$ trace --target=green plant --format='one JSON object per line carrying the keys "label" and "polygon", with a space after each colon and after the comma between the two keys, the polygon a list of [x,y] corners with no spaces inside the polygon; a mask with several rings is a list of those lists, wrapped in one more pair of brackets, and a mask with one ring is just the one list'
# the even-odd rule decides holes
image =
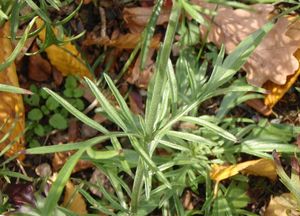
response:
{"label": "green plant", "polygon": [[[108,75],[103,75],[108,87],[116,99],[118,106],[111,104],[94,81],[85,78],[85,83],[92,91],[99,103],[101,112],[109,118],[121,132],[111,131],[87,116],[74,106],[72,100],[64,98],[50,89],[37,90],[39,96],[32,97],[29,103],[34,106],[43,100],[44,104],[39,111],[33,111],[45,115],[60,108],[55,101],[83,122],[103,134],[97,137],[77,143],[30,148],[26,150],[26,154],[47,154],[59,152],[75,151],[60,171],[47,196],[35,210],[42,215],[56,215],[59,208],[66,215],[74,215],[57,204],[63,191],[64,186],[70,178],[72,171],[79,159],[89,160],[106,175],[115,192],[110,194],[102,185],[97,185],[103,194],[101,199],[96,198],[88,192],[89,183],[78,179],[85,187],[77,189],[86,199],[95,213],[101,212],[108,215],[148,215],[157,210],[162,215],[191,215],[195,214],[210,215],[252,215],[243,208],[249,203],[249,198],[245,193],[247,186],[247,178],[234,179],[229,186],[221,185],[216,197],[213,193],[209,172],[211,163],[236,163],[240,154],[270,158],[274,148],[283,153],[299,153],[299,148],[288,144],[300,129],[283,125],[272,125],[264,120],[259,122],[246,118],[225,118],[232,108],[249,98],[259,97],[255,94],[247,95],[248,91],[264,93],[264,90],[247,85],[242,79],[233,81],[233,77],[273,25],[271,22],[250,36],[238,46],[236,50],[225,58],[225,52],[223,47],[214,62],[214,69],[210,72],[207,61],[197,62],[199,50],[189,47],[195,43],[194,25],[181,26],[180,33],[183,39],[177,44],[181,47],[180,55],[175,63],[170,60],[171,48],[182,11],[190,13],[193,19],[202,24],[203,19],[196,8],[184,0],[174,1],[165,39],[157,57],[155,74],[148,89],[145,116],[136,115],[132,113],[114,83]],[[184,189],[188,189],[199,195],[199,187],[205,188],[204,201],[199,208],[189,211],[185,210],[181,200]],[[154,32],[153,28],[162,4],[162,0],[156,3],[151,20],[144,33],[141,47],[144,60],[149,44],[149,40]],[[226,94],[216,116],[200,115],[202,103],[209,99]],[[65,97],[80,97],[81,93],[71,89],[74,83],[71,79],[63,92]],[[97,144],[106,142],[105,149],[99,150]],[[39,114],[34,113],[32,121],[39,121]],[[158,153],[161,149],[165,151],[165,156]],[[184,128],[183,124],[192,125]],[[53,96],[48,97],[45,92]]]}
{"label": "green plant", "polygon": [[[24,96],[24,102],[32,109],[28,112],[26,125],[27,129],[26,136],[28,142],[31,147],[39,145],[39,138],[45,136],[55,129],[62,130],[66,129],[68,126],[68,121],[69,113],[54,99],[47,94],[43,89],[38,89],[38,87],[34,85],[30,85],[30,90],[35,94],[31,95]],[[65,81],[63,90],[63,94],[67,101],[79,110],[82,111],[84,110],[85,106],[83,99],[84,90],[81,88],[79,88],[79,84],[77,80],[74,76],[68,76]]]}
{"label": "green plant", "polygon": [[[104,199],[96,199],[89,194],[85,188],[79,190],[94,209],[109,215],[123,214],[128,215],[147,215],[155,209],[160,209],[163,215],[180,215],[193,214],[185,211],[180,200],[184,188],[191,188],[196,191],[200,185],[206,188],[205,202],[200,210],[201,214],[209,215],[218,211],[217,207],[220,203],[232,212],[237,208],[243,208],[248,200],[245,196],[245,202],[236,202],[232,200],[228,203],[224,202],[221,196],[215,201],[211,187],[212,185],[209,175],[211,163],[236,162],[235,156],[242,153],[270,158],[270,153],[275,148],[282,152],[300,152],[296,147],[285,144],[276,144],[271,140],[262,140],[249,135],[250,130],[256,123],[249,119],[228,119],[204,115],[198,117],[197,110],[202,102],[210,98],[231,92],[264,91],[243,83],[229,85],[230,81],[265,35],[272,27],[272,22],[268,24],[241,43],[236,50],[224,59],[224,48],[220,52],[211,75],[206,74],[206,64],[194,62],[188,57],[186,49],[182,51],[176,65],[176,76],[169,57],[172,43],[182,9],[180,3],[174,3],[164,43],[157,58],[156,71],[148,89],[145,117],[134,115],[129,109],[125,101],[108,75],[103,75],[118,104],[118,109],[108,101],[95,83],[87,78],[85,81],[99,102],[102,112],[124,132],[117,133],[111,132],[76,109],[67,101],[50,89],[44,89],[66,109],[84,123],[102,132],[104,135],[79,143],[28,149],[27,154],[43,154],[78,149],[77,153],[73,155],[60,172],[46,199],[44,210],[49,214],[55,207],[65,183],[69,177],[76,162],[80,157],[90,160],[107,176],[115,191],[114,195],[106,193]],[[225,198],[234,196],[235,191],[243,189],[242,183],[235,185],[234,184],[227,189],[222,186],[219,193],[225,193]],[[96,150],[94,146],[102,139],[110,139],[111,143],[102,151]],[[195,124],[196,128],[190,130],[175,128],[176,124],[185,123]],[[133,148],[124,148],[117,136],[125,136]],[[133,178],[133,185],[129,184],[122,179],[122,173],[126,173]],[[167,156],[161,156],[155,151],[160,148],[168,152]],[[237,126],[241,123],[248,126]],[[181,79],[184,75],[189,79]],[[233,107],[228,106],[227,111]]]}

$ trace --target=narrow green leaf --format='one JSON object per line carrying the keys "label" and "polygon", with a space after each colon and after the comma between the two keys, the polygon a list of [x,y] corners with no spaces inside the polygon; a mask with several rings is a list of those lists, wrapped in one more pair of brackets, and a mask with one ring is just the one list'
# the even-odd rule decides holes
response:
{"label": "narrow green leaf", "polygon": [[19,54],[24,46],[29,34],[29,33],[33,26],[37,17],[34,17],[28,25],[25,30],[22,37],[21,38],[13,51],[7,59],[5,59],[5,61],[0,63],[0,72],[11,65]]}
{"label": "narrow green leaf", "polygon": [[93,208],[98,210],[107,215],[118,216],[112,212],[111,209],[108,208],[102,205],[101,204],[101,203],[93,198],[90,194],[90,193],[87,192],[81,188],[78,189],[80,190],[78,190],[87,201],[87,202],[91,204],[92,207],[93,205]]}
{"label": "narrow green leaf", "polygon": [[237,142],[237,138],[232,134],[228,132],[222,128],[218,126],[217,125],[205,120],[200,117],[196,117],[185,116],[181,118],[182,121],[186,121],[192,123],[200,125],[214,132],[220,136],[224,137],[225,138],[234,142]]}
{"label": "narrow green leaf", "polygon": [[3,84],[0,84],[0,91],[6,92],[20,94],[24,94],[31,95],[34,94],[30,91],[19,87]]}
{"label": "narrow green leaf", "polygon": [[189,151],[191,150],[187,148],[187,147],[179,145],[176,144],[168,141],[163,140],[159,140],[159,143],[165,146],[170,148],[175,149],[182,151]]}
{"label": "narrow green leaf", "polygon": [[206,144],[214,146],[216,145],[216,143],[203,137],[189,133],[185,132],[175,131],[169,131],[165,134],[167,135],[183,139],[188,141],[195,142],[201,144]]}
{"label": "narrow green leaf", "polygon": [[171,185],[167,179],[163,174],[157,167],[155,163],[154,163],[150,157],[140,145],[138,141],[135,137],[129,136],[129,138],[131,142],[132,145],[135,149],[140,155],[144,160],[146,163],[157,176],[160,177],[162,182],[167,185],[167,187],[171,188]]}
{"label": "narrow green leaf", "polygon": [[188,3],[187,2],[186,0],[182,0],[181,2],[184,9],[188,14],[200,24],[205,25],[203,26],[208,26],[208,23],[207,22],[203,17],[194,7],[194,6]]}
{"label": "narrow green leaf", "polygon": [[160,13],[164,0],[157,0],[155,5],[153,8],[152,15],[151,13],[150,19],[143,33],[142,34],[141,56],[141,62],[140,66],[142,72],[145,67],[146,61],[147,61],[147,57],[150,45],[151,39],[153,36],[158,17],[159,17]]}
{"label": "narrow green leaf", "polygon": [[172,63],[170,59],[168,59],[168,67],[167,72],[169,84],[171,92],[171,99],[172,113],[176,113],[177,110],[178,94],[177,82],[175,74]]}
{"label": "narrow green leaf", "polygon": [[86,151],[89,157],[96,160],[100,160],[109,159],[113,157],[117,156],[121,153],[115,150],[110,150],[96,151],[91,148],[92,147],[88,147]]}
{"label": "narrow green leaf", "polygon": [[131,126],[137,130],[136,132],[138,132],[138,131],[136,124],[134,120],[133,115],[131,111],[128,107],[124,99],[111,79],[107,74],[104,74],[104,77],[106,81],[107,82],[109,87],[116,99],[118,103],[119,104],[122,111],[121,113],[124,117],[130,124]]}
{"label": "narrow green leaf", "polygon": [[66,109],[77,118],[84,123],[93,128],[103,133],[107,133],[109,131],[97,122],[93,120],[81,112],[74,107],[68,102],[63,98],[56,93],[51,90],[47,88],[42,88],[56,100]]}
{"label": "narrow green leaf", "polygon": [[9,17],[1,10],[1,7],[0,10],[0,18],[7,20],[8,20]]}
{"label": "narrow green leaf", "polygon": [[130,134],[120,133],[113,133],[113,132],[105,135],[96,137],[91,139],[80,142],[71,143],[62,145],[55,145],[38,147],[27,149],[26,150],[26,154],[44,154],[60,152],[66,151],[77,150],[83,147],[89,147],[102,142],[108,139],[115,137],[124,137]]}
{"label": "narrow green leaf", "polygon": [[29,182],[33,181],[33,178],[26,176],[18,172],[11,171],[7,170],[0,170],[0,176],[7,176],[16,178],[21,179],[27,181],[31,181]]}
{"label": "narrow green leaf", "polygon": [[52,185],[48,195],[46,198],[44,207],[43,208],[43,215],[47,216],[52,214],[56,207],[61,195],[63,191],[64,187],[69,179],[73,169],[83,153],[85,152],[85,148],[80,148],[76,153],[71,156],[62,168],[58,174],[58,175],[55,181]]}
{"label": "narrow green leaf", "polygon": [[114,122],[115,123],[125,131],[129,131],[127,125],[126,125],[113,105],[111,105],[109,101],[106,98],[100,91],[99,89],[94,82],[89,79],[85,77],[85,80],[91,90],[97,99],[103,109]]}
{"label": "narrow green leaf", "polygon": [[51,23],[51,21],[47,14],[40,8],[31,0],[25,0],[29,7],[30,6],[36,13],[36,14],[40,16],[45,22],[50,23]]}

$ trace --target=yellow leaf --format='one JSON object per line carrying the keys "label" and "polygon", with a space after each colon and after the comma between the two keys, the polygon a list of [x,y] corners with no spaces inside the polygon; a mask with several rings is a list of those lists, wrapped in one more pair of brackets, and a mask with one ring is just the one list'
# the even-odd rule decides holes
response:
{"label": "yellow leaf", "polygon": [[291,193],[285,193],[283,194],[279,195],[281,196],[272,197],[264,213],[264,216],[298,216],[300,215],[299,206],[297,209],[297,204],[296,200]]}
{"label": "yellow leaf", "polygon": [[62,205],[67,208],[76,213],[80,215],[87,214],[86,205],[86,204],[81,194],[76,191],[75,188],[75,187],[71,181],[68,181],[65,187],[65,191],[63,203]]}
{"label": "yellow leaf", "polygon": [[277,175],[275,165],[273,161],[268,159],[257,159],[259,160],[254,160],[248,161],[233,165],[220,165],[214,164],[212,165],[212,169],[210,175],[211,179],[217,182],[219,182],[223,180],[233,176],[241,172],[252,175],[262,176],[270,178],[272,180],[276,180]]}
{"label": "yellow leaf", "polygon": [[[269,90],[270,93],[266,95],[264,101],[265,105],[266,105],[271,108],[278,102],[291,87],[296,81],[298,77],[300,74],[300,67],[294,74],[287,77],[287,80],[285,84],[283,85],[279,85],[269,81],[263,86],[265,89]],[[298,60],[300,63],[300,49],[298,49],[294,54],[294,55]]]}
{"label": "yellow leaf", "polygon": [[[68,42],[61,45],[63,46],[52,45],[45,49],[45,51],[47,54],[48,58],[53,66],[54,66],[65,76],[70,75],[68,74],[80,76],[81,77],[85,76],[91,78],[92,78],[90,71],[88,69],[84,63],[84,62],[79,51],[77,50],[75,46],[70,43],[72,42]],[[39,37],[44,43],[46,35],[46,32],[45,27],[39,34]],[[39,29],[44,23],[41,19],[37,19],[36,24]],[[58,29],[53,29],[56,35],[58,33]],[[64,39],[68,41],[68,37],[65,36]]]}
{"label": "yellow leaf", "polygon": [[[0,92],[0,128],[3,124],[4,126],[0,131],[0,141],[6,134],[10,134],[8,138],[4,142],[0,144],[0,151],[4,149],[9,143],[14,143],[11,148],[7,151],[5,155],[9,157],[13,155],[17,152],[24,149],[24,138],[22,133],[24,132],[25,124],[24,107],[23,103],[22,96],[18,94],[14,94],[10,93]],[[0,63],[3,63],[13,51],[11,42],[8,38],[10,30],[10,26],[8,22],[0,29],[0,44],[1,48],[0,57]],[[13,63],[7,68],[0,72],[0,83],[19,87],[18,78],[16,72],[15,64]],[[23,160],[25,155],[20,155],[18,159]]]}

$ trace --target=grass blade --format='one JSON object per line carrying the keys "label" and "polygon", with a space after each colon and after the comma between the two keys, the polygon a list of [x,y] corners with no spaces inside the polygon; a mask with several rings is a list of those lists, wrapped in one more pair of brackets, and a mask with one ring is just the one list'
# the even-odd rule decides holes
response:
{"label": "grass blade", "polygon": [[76,153],[72,155],[62,168],[59,173],[54,183],[53,183],[48,195],[45,201],[45,204],[43,208],[43,215],[47,216],[51,214],[54,210],[56,207],[62,193],[65,185],[69,179],[74,167],[81,156],[85,151],[86,149],[84,148],[79,149]]}
{"label": "grass blade", "polygon": [[78,110],[74,107],[68,102],[63,98],[56,93],[51,90],[47,88],[42,88],[56,100],[66,109],[77,118],[84,123],[93,128],[103,133],[107,133],[109,131],[97,122],[91,119],[87,116]]}
{"label": "grass blade", "polygon": [[144,68],[147,60],[147,57],[151,40],[151,39],[153,36],[155,30],[155,26],[161,10],[164,0],[157,0],[155,5],[153,8],[152,15],[151,13],[150,19],[143,33],[142,43],[141,48],[141,66],[140,64],[141,72]]}
{"label": "grass blade", "polygon": [[129,134],[121,133],[109,133],[109,134],[92,138],[91,139],[80,142],[70,143],[62,145],[58,145],[46,146],[36,147],[28,149],[26,149],[25,153],[28,154],[44,154],[60,152],[68,151],[77,150],[83,147],[89,147],[102,142],[108,139],[110,139],[114,137],[124,137],[128,135]]}
{"label": "grass blade", "polygon": [[5,92],[20,94],[25,94],[29,95],[34,94],[30,91],[19,87],[3,84],[0,84],[0,91]]}
{"label": "grass blade", "polygon": [[107,74],[104,74],[104,77],[106,81],[107,82],[109,87],[116,99],[118,103],[119,104],[122,111],[122,113],[125,119],[129,122],[132,127],[137,129],[137,127],[133,118],[132,112],[131,111],[128,107],[124,99],[111,79]]}
{"label": "grass blade", "polygon": [[181,118],[182,121],[186,121],[192,123],[200,125],[214,132],[220,136],[224,137],[226,139],[230,140],[234,142],[237,142],[237,138],[232,134],[220,127],[215,124],[212,123],[203,119],[200,118],[202,117],[193,117],[185,116]]}
{"label": "grass blade", "polygon": [[37,18],[38,17],[34,17],[30,22],[26,28],[24,32],[22,37],[21,38],[13,51],[7,59],[2,63],[0,63],[0,72],[11,65],[19,54],[24,46],[30,32],[30,31],[35,23],[35,21]]}

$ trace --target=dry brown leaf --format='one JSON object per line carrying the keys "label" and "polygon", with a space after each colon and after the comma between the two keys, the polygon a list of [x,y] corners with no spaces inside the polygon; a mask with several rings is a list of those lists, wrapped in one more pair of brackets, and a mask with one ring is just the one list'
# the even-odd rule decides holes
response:
{"label": "dry brown leaf", "polygon": [[[4,125],[0,132],[0,140],[8,133],[10,133],[10,135],[4,142],[0,144],[0,151],[4,149],[9,143],[14,143],[11,148],[7,151],[5,155],[9,157],[13,155],[17,152],[24,149],[24,139],[23,134],[25,127],[25,120],[23,100],[21,95],[15,94],[10,93],[0,92],[1,103],[0,104],[0,126]],[[0,53],[0,62],[3,63],[13,51],[11,41],[8,37],[9,36],[10,28],[9,23],[6,23],[0,30],[0,45],[2,49]],[[15,86],[19,86],[18,79],[16,72],[15,64],[13,62],[9,67],[0,72],[0,83]],[[20,155],[18,159],[23,160],[25,155]],[[14,126],[14,121],[16,123]]]}
{"label": "dry brown leaf", "polygon": [[82,196],[76,189],[74,185],[71,181],[68,181],[65,187],[64,199],[63,202],[62,206],[63,206],[72,211],[80,215],[87,214],[86,204]]}
{"label": "dry brown leaf", "polygon": [[290,193],[285,193],[278,196],[272,197],[264,213],[264,216],[299,216],[300,214],[299,207],[297,210],[297,203],[292,194]]}
{"label": "dry brown leaf", "polygon": [[[132,33],[139,33],[143,31],[149,20],[152,13],[153,8],[151,7],[136,7],[132,8],[124,8],[123,13],[123,18],[127,24],[127,25],[129,29]],[[166,8],[162,9],[157,21],[157,25],[161,25],[168,22],[170,13],[170,9]]]}
{"label": "dry brown leaf", "polygon": [[[74,151],[71,151],[67,152],[61,152],[55,153],[53,158],[52,161],[52,166],[54,171],[58,171],[66,162],[73,153],[74,155]],[[80,171],[83,170],[93,167],[93,164],[89,161],[83,160],[79,160],[74,168],[72,172],[75,173]]]}
{"label": "dry brown leaf", "polygon": [[273,160],[267,159],[260,159],[256,160],[253,160],[240,163],[233,165],[222,165],[214,164],[212,165],[212,169],[210,175],[211,179],[217,182],[219,182],[223,180],[233,176],[239,173],[240,172],[251,175],[262,176],[270,178],[272,180],[276,180],[277,176],[275,164],[274,164]]}
{"label": "dry brown leaf", "polygon": [[[104,46],[108,46],[115,47],[121,49],[133,49],[137,46],[140,41],[141,37],[141,34],[139,33],[133,33],[135,34],[130,33],[130,34],[121,35],[119,36],[115,39],[110,39],[106,37],[104,38],[91,39],[87,40],[83,43],[86,46],[95,45],[95,44]],[[150,48],[158,48],[160,43],[160,37],[158,34],[151,39]]]}
{"label": "dry brown leaf", "polygon": [[139,93],[135,91],[131,91],[129,94],[129,102],[130,110],[135,114],[143,114],[144,106],[143,102],[142,97]]}
{"label": "dry brown leaf", "polygon": [[188,210],[193,210],[194,208],[193,202],[192,201],[192,197],[193,195],[191,191],[189,190],[188,190],[184,193],[183,198],[183,207]]}
{"label": "dry brown leaf", "polygon": [[[278,102],[297,80],[300,74],[300,67],[294,74],[287,77],[287,82],[283,85],[278,85],[273,83],[269,81],[266,83],[265,83],[263,87],[271,92],[265,96],[264,103],[267,106],[271,108]],[[299,49],[295,52],[294,56],[300,61],[300,49]]]}
{"label": "dry brown leaf", "polygon": [[[247,73],[247,82],[256,86],[262,86],[265,82],[269,80],[279,85],[285,84],[287,77],[295,72],[299,66],[298,60],[293,55],[300,45],[300,36],[295,37],[295,27],[289,31],[290,22],[287,17],[282,17],[277,22],[275,26],[267,35],[255,50],[243,67]],[[227,54],[228,53],[232,52],[238,44],[242,41],[249,35],[262,27],[265,23],[269,21],[270,13],[273,9],[273,6],[269,4],[258,4],[253,6],[256,12],[239,9],[234,10],[233,8],[219,6],[210,31],[208,35],[208,40],[220,47],[224,43]],[[194,3],[207,8],[215,8],[215,5],[211,4],[204,4],[202,0],[193,0]],[[207,29],[201,24],[200,29],[203,35],[205,35]]]}
{"label": "dry brown leaf", "polygon": [[[52,70],[50,63],[46,60],[39,54],[34,55],[29,57],[28,74],[29,78],[36,81],[45,81],[49,79],[51,74],[51,70]],[[38,49],[35,45],[31,51],[34,52],[38,51]]]}
{"label": "dry brown leaf", "polygon": [[52,74],[53,80],[55,84],[55,85],[59,87],[63,82],[63,77],[61,73],[56,70],[56,69],[55,67],[52,71]]}
{"label": "dry brown leaf", "polygon": [[[88,4],[92,2],[92,0],[83,0],[82,3],[84,4]],[[77,3],[80,4],[81,0],[76,0]]]}
{"label": "dry brown leaf", "polygon": [[139,55],[134,65],[134,66],[128,73],[125,77],[125,79],[128,83],[133,84],[140,88],[146,89],[150,80],[151,80],[152,76],[154,72],[154,63],[152,59],[152,57],[154,53],[155,50],[150,48],[146,62],[145,68],[142,72],[140,69],[141,57],[141,55]]}
{"label": "dry brown leaf", "polygon": [[262,114],[266,116],[268,116],[272,114],[273,112],[271,108],[264,104],[263,100],[259,99],[251,99],[246,102],[246,104]]}
{"label": "dry brown leaf", "polygon": [[[81,77],[85,76],[89,78],[92,78],[91,74],[86,66],[83,62],[84,62],[79,51],[77,50],[75,46],[70,43],[72,42],[68,42],[61,46],[53,45],[52,45],[45,49],[45,51],[47,54],[48,58],[53,66],[54,66],[65,76],[72,74],[70,75],[76,75]],[[39,34],[38,33],[40,39],[44,42],[45,41],[46,31],[44,28]],[[43,21],[41,19],[37,19],[36,24],[39,28],[43,25]],[[68,40],[68,37],[64,37],[65,40]],[[54,31],[56,33],[58,32],[55,28]]]}

